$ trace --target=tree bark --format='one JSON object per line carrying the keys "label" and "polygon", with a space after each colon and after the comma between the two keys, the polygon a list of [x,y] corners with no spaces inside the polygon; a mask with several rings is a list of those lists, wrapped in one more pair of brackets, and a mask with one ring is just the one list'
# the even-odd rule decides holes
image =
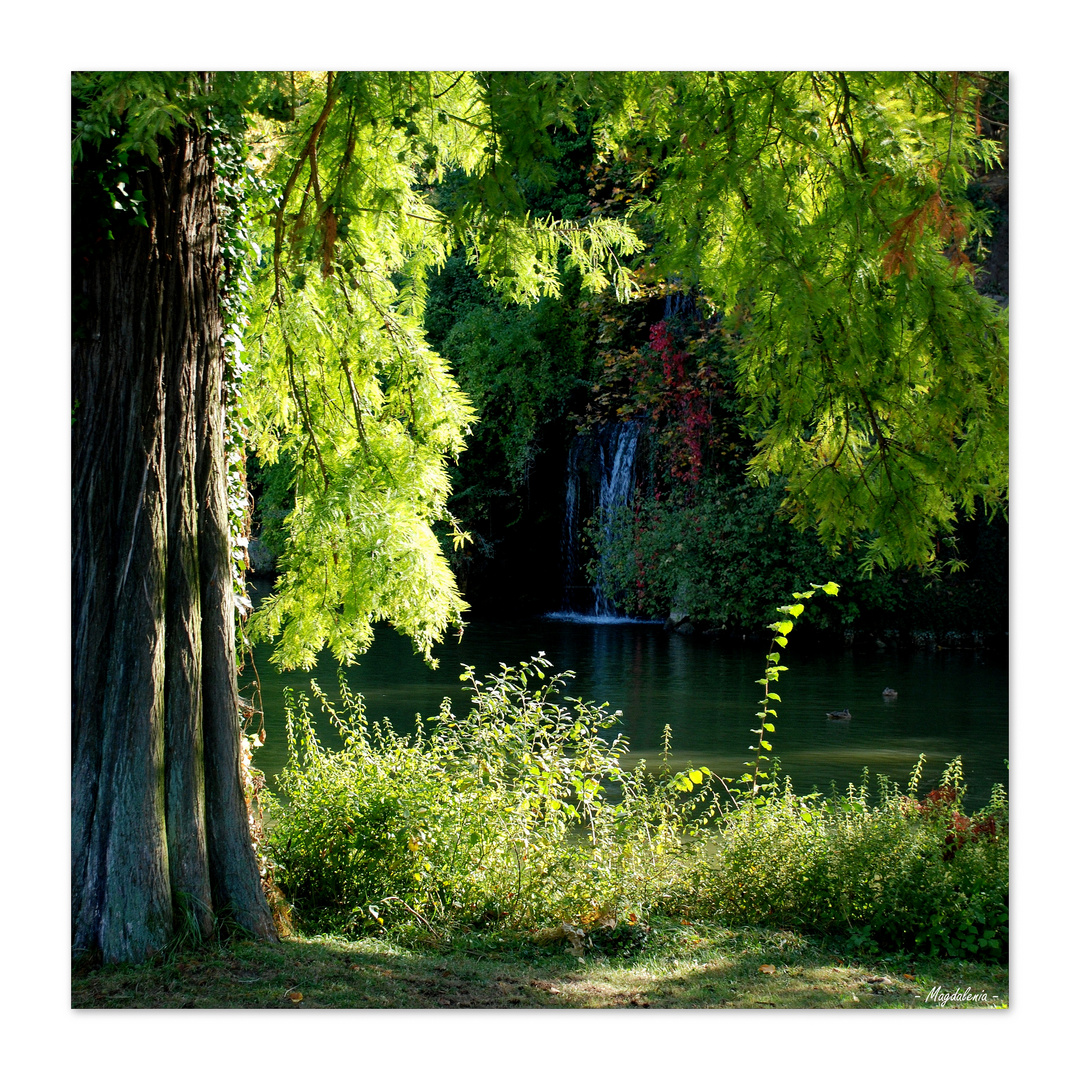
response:
{"label": "tree bark", "polygon": [[240,755],[240,728],[235,647],[235,601],[232,581],[225,436],[224,354],[220,348],[204,369],[200,383],[197,482],[199,496],[199,547],[202,590],[202,679],[205,737],[206,794],[210,876],[214,909],[257,936],[273,936],[274,930],[262,888],[251,837],[249,811],[244,797]]}
{"label": "tree bark", "polygon": [[205,936],[223,913],[249,932],[274,936],[252,849],[239,765],[239,729],[225,477],[222,328],[218,287],[220,267],[209,137],[184,128],[139,175],[149,227],[103,219],[95,162],[87,162],[77,171],[74,191],[72,525],[72,860],[73,948],[77,954],[99,954],[106,962],[143,960],[166,944],[181,915],[187,927]]}

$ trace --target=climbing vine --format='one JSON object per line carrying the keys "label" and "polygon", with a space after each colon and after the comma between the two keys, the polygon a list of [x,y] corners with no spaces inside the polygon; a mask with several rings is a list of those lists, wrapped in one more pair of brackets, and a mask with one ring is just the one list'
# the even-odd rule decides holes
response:
{"label": "climbing vine", "polygon": [[242,399],[242,385],[252,365],[245,354],[245,339],[250,322],[250,304],[253,268],[259,264],[263,253],[253,237],[250,217],[252,210],[269,196],[269,185],[251,164],[246,136],[248,124],[241,111],[224,106],[210,114],[205,130],[212,138],[212,157],[216,181],[216,199],[218,211],[218,242],[223,261],[219,289],[222,323],[222,346],[225,358],[224,380],[225,434],[231,561],[240,643],[247,644],[243,627],[251,606],[246,590],[247,550],[251,528],[250,500],[246,471],[248,431]]}

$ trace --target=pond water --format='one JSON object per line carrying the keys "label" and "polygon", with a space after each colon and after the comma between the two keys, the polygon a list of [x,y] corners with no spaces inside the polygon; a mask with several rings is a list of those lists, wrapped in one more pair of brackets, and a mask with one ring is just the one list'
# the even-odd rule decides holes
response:
{"label": "pond water", "polygon": [[[763,644],[745,645],[666,633],[660,625],[626,622],[591,623],[539,618],[512,621],[478,618],[469,624],[460,644],[454,639],[436,648],[439,669],[430,671],[403,638],[384,626],[377,629],[373,646],[348,673],[349,686],[363,694],[369,718],[388,717],[398,730],[409,731],[417,715],[433,717],[447,695],[460,715],[468,710],[468,692],[458,678],[464,664],[473,665],[479,676],[544,652],[557,671],[574,670],[577,674],[565,693],[622,710],[621,728],[631,741],[627,766],[644,757],[652,765],[659,760],[664,725],[671,725],[672,766],[706,765],[724,776],[739,776],[751,743],[766,649]],[[970,810],[984,803],[994,782],[1008,783],[1008,657],[976,651],[901,652],[891,649],[816,651],[798,647],[797,630],[781,659],[789,668],[775,688],[780,695],[773,750],[800,793],[858,781],[865,765],[873,777],[883,772],[904,785],[920,753],[928,755],[922,790],[926,790],[953,756],[962,755]],[[278,673],[269,662],[270,648],[261,645],[254,653],[265,713],[266,745],[256,752],[255,763],[271,780],[287,759],[283,688],[309,689],[311,677],[336,698],[338,665],[327,655],[312,672]],[[339,745],[328,723],[319,725],[320,737],[327,746]],[[826,711],[849,709],[851,720],[827,720]],[[251,693],[251,667],[241,676],[241,693]],[[899,691],[894,700],[882,698],[886,685]]]}

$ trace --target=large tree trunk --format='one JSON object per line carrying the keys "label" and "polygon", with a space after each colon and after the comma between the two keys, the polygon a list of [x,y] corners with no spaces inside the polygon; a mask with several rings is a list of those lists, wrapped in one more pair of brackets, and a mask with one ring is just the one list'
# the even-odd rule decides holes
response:
{"label": "large tree trunk", "polygon": [[140,961],[165,945],[180,916],[201,933],[210,932],[214,912],[258,935],[273,936],[272,920],[261,890],[242,789],[225,480],[223,353],[218,287],[220,268],[209,138],[180,128],[174,142],[140,176],[149,227],[114,223],[107,239],[94,167],[88,162],[77,175],[74,201],[73,482],[72,882],[74,951],[100,954],[105,961]]}

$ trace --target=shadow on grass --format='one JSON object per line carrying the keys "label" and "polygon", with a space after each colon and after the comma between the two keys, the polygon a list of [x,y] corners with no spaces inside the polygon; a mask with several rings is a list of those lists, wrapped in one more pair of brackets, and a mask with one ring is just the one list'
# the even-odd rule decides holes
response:
{"label": "shadow on grass", "polygon": [[276,945],[241,941],[136,967],[116,966],[73,978],[72,1006],[78,1008],[669,1008],[923,1008],[933,987],[987,995],[984,1007],[1007,1003],[1008,969],[994,965],[895,958],[859,959],[834,950],[823,941],[790,932],[683,924],[654,930],[644,950],[628,958],[605,957],[591,948],[578,958],[564,944],[538,944],[528,937],[491,933],[461,935],[450,944],[419,940],[399,945],[385,939],[295,938]]}

